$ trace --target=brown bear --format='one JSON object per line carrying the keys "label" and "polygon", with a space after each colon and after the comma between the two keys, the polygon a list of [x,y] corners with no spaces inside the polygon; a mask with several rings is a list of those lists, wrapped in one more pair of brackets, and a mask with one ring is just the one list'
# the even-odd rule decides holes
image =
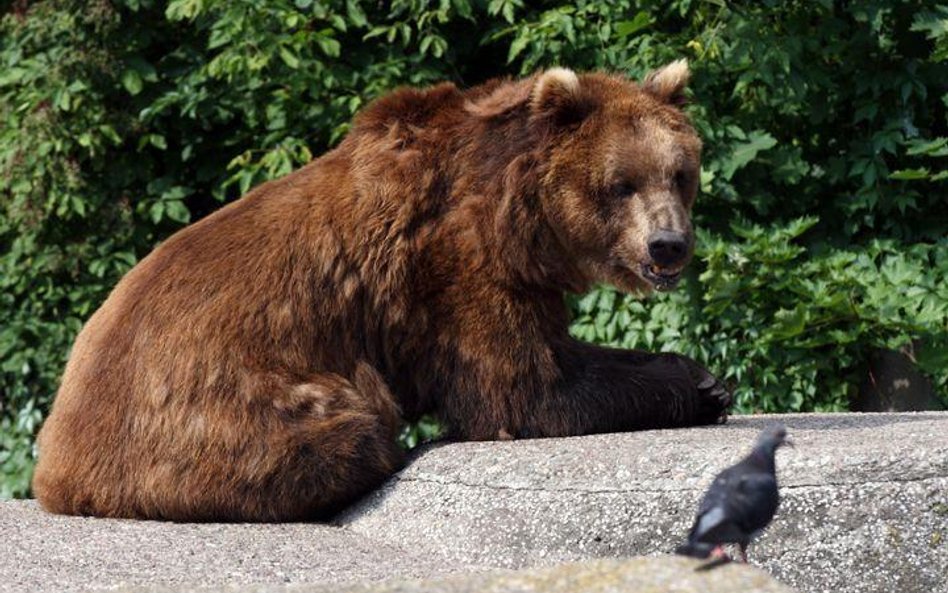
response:
{"label": "brown bear", "polygon": [[282,521],[326,518],[397,471],[403,458],[395,438],[401,422],[431,411],[442,417],[454,439],[531,438],[713,423],[724,418],[731,395],[705,369],[683,356],[602,348],[572,339],[564,293],[587,291],[594,282],[609,282],[631,293],[672,288],[692,253],[693,234],[689,215],[699,183],[700,141],[679,107],[689,72],[684,60],[654,71],[641,85],[619,76],[555,68],[520,81],[493,81],[463,92],[451,84],[395,91],[366,107],[341,145],[296,172],[266,184],[169,238],[125,276],[76,339],[53,409],[41,432],[34,491],[44,508],[59,513],[180,520]]}

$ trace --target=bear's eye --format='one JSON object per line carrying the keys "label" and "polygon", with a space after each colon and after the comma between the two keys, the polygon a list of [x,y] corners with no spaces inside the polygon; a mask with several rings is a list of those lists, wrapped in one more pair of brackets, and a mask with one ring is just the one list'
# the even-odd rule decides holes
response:
{"label": "bear's eye", "polygon": [[617,197],[630,197],[638,191],[636,184],[630,180],[621,180],[613,184],[612,189],[612,193]]}
{"label": "bear's eye", "polygon": [[681,171],[676,172],[674,178],[674,183],[677,188],[682,191],[686,190],[689,185],[690,181],[690,174],[683,170],[679,170]]}

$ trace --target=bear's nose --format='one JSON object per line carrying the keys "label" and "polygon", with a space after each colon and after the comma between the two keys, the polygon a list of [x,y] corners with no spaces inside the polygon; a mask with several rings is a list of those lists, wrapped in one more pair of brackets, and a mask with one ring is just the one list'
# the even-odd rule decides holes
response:
{"label": "bear's nose", "polygon": [[686,256],[688,251],[688,243],[686,235],[680,232],[663,229],[661,229],[652,233],[648,241],[648,251],[653,262],[659,266],[667,268],[673,268],[682,263]]}

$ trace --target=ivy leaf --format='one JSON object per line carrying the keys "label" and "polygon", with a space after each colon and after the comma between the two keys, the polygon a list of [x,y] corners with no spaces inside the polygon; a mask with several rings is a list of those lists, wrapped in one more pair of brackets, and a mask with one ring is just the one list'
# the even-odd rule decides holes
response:
{"label": "ivy leaf", "polygon": [[148,211],[150,219],[154,224],[158,224],[162,220],[164,216],[164,212],[165,204],[163,201],[159,200],[152,204]]}
{"label": "ivy leaf", "polygon": [[515,19],[514,10],[514,6],[513,2],[505,2],[501,11],[504,18],[508,23],[513,24]]}
{"label": "ivy leaf", "polygon": [[906,152],[907,155],[913,155],[948,156],[948,137],[939,137],[929,141],[919,139],[909,142],[909,148]]}
{"label": "ivy leaf", "polygon": [[530,40],[528,36],[521,33],[511,44],[508,52],[507,63],[512,63],[517,56],[525,49]]}
{"label": "ivy leaf", "polygon": [[654,18],[646,11],[639,11],[631,21],[621,21],[614,24],[615,36],[620,39],[627,37],[641,30],[646,28],[655,22]]}
{"label": "ivy leaf", "polygon": [[164,211],[165,215],[170,219],[176,222],[183,224],[190,222],[190,211],[181,200],[169,200],[165,202]]}
{"label": "ivy leaf", "polygon": [[757,130],[747,134],[747,141],[736,145],[729,157],[723,161],[721,171],[723,176],[726,180],[730,180],[736,171],[754,160],[760,152],[764,151],[776,146],[777,140],[767,132]]}

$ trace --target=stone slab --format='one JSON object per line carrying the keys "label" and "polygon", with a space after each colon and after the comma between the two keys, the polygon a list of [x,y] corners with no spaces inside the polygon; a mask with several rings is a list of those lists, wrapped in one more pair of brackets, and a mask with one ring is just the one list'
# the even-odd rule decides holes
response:
{"label": "stone slab", "polygon": [[[581,592],[578,583],[617,583],[631,588],[634,577],[622,559],[640,556],[659,557],[635,562],[658,562],[690,578],[690,571],[673,568],[685,559],[664,556],[685,536],[700,495],[717,472],[744,454],[769,417],[735,417],[725,426],[511,442],[442,444],[420,452],[402,473],[329,524],[182,524],[53,516],[30,501],[0,501],[0,593],[50,593],[104,590],[260,592],[495,590],[514,591],[555,590],[560,581]],[[948,412],[781,416],[797,446],[777,455],[783,502],[772,526],[751,549],[751,563],[785,585],[805,593],[948,592]],[[494,571],[506,569],[541,570],[510,581],[494,580]],[[583,566],[595,572],[607,569],[613,577],[593,578]],[[577,568],[563,568],[563,563],[589,562]],[[749,568],[728,566],[711,572],[740,570]]]}
{"label": "stone slab", "polygon": [[428,577],[465,569],[464,563],[451,563],[430,552],[419,554],[335,526],[299,523],[277,524],[196,524],[57,516],[46,513],[33,501],[7,501],[0,503],[0,593],[73,593],[158,584],[176,591],[188,591],[196,587],[219,587],[227,585],[377,581],[396,577],[411,578]]}
{"label": "stone slab", "polygon": [[[679,557],[665,556],[661,557],[642,557],[625,560],[602,560],[568,564],[547,568],[477,574],[427,580],[405,581],[394,581],[346,586],[323,586],[293,585],[285,587],[264,587],[232,591],[227,593],[631,593],[793,593],[793,590],[777,583],[765,571],[744,565],[728,565],[705,571],[695,570],[703,563]],[[120,593],[173,593],[162,591],[124,591]]]}
{"label": "stone slab", "polygon": [[[688,531],[698,499],[717,472],[746,454],[760,429],[773,417],[735,417],[724,426],[496,443],[464,443],[436,446],[422,453],[396,479],[339,518],[339,523],[354,531],[419,550],[446,554],[451,562],[511,568],[544,566],[590,558],[615,558],[669,553]],[[773,525],[750,550],[751,560],[782,582],[805,592],[863,593],[886,592],[948,593],[948,413],[781,415],[797,447],[779,451],[777,463],[783,501]]]}

